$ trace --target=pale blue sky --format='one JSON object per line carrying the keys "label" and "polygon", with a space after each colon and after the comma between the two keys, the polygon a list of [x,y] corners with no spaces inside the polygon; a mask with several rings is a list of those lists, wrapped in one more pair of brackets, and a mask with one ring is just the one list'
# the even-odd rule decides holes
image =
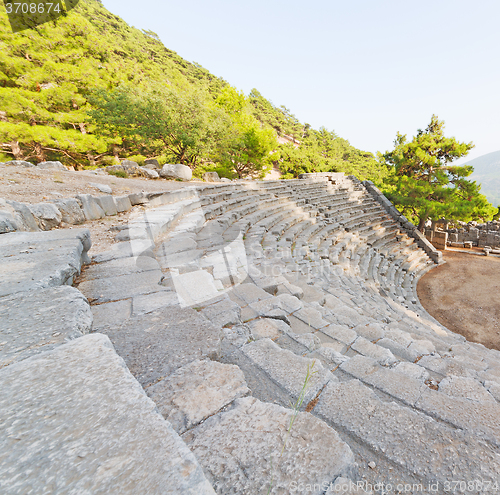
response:
{"label": "pale blue sky", "polygon": [[500,149],[500,0],[420,0],[410,2],[406,0],[312,0],[307,2],[273,0],[245,2],[230,0],[137,1],[125,0],[103,0],[105,7],[135,27],[155,31],[167,47],[189,61],[195,61],[247,94],[254,87],[276,105],[285,105],[301,120],[317,128],[325,126],[361,149],[374,152],[390,149],[397,131],[410,135],[427,125],[433,112],[446,122],[446,134],[477,144],[469,159]]}

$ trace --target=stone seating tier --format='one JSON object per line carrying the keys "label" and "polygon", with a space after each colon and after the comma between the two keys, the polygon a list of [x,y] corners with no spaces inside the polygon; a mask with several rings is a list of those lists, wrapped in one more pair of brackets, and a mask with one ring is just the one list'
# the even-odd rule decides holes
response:
{"label": "stone seating tier", "polygon": [[[0,297],[1,335],[11,341],[0,349],[2,390],[7,390],[0,408],[4,433],[0,456],[0,469],[6,493],[17,493],[29,487],[46,487],[44,492],[90,490],[96,493],[163,493],[166,485],[172,493],[266,493],[272,481],[271,493],[288,493],[292,482],[322,486],[311,493],[337,493],[333,484],[348,481],[425,484],[461,478],[497,481],[500,470],[499,449],[500,353],[469,342],[438,324],[420,305],[416,291],[417,280],[435,264],[395,216],[358,179],[334,176],[285,181],[234,183],[137,198],[147,208],[132,212],[127,231],[110,251],[94,256],[92,265],[83,269],[76,285],[91,305],[70,285],[87,259],[88,234],[72,230],[64,240],[57,231],[32,234],[55,250],[57,263],[48,264],[45,274],[18,289],[11,283],[23,269],[19,263],[39,262],[29,237],[1,236],[4,296]],[[43,313],[49,297],[68,305],[66,333],[49,334],[55,309]],[[286,430],[295,414],[289,407],[300,397],[308,371],[313,371],[300,411],[289,434]],[[25,300],[29,293],[38,332],[32,332],[25,305],[12,301]],[[54,418],[44,425],[30,421],[26,404],[38,415]],[[21,476],[27,462],[31,467],[29,480]],[[17,320],[26,337],[14,333]],[[16,423],[13,410],[25,420]],[[36,436],[38,448],[29,449]]]}

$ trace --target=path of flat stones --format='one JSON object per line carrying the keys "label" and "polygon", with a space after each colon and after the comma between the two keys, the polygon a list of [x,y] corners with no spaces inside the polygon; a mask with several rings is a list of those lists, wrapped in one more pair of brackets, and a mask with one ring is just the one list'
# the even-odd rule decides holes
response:
{"label": "path of flat stones", "polygon": [[[385,483],[414,485],[399,492],[418,493],[417,484],[439,483],[443,493],[445,481],[500,482],[500,354],[446,330],[423,310],[416,295],[416,281],[434,264],[356,178],[311,177],[301,180],[228,184],[151,197],[147,210],[133,214],[111,250],[95,256],[89,265],[90,232],[80,229],[6,233],[0,236],[0,493],[79,493],[266,494],[302,493],[357,493],[349,482]],[[303,399],[299,413],[290,406]],[[308,370],[311,377],[303,391]]]}

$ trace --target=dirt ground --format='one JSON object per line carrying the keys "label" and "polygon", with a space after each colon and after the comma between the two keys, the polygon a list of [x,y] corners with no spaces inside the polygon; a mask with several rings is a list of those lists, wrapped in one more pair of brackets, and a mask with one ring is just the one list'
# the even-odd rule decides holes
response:
{"label": "dirt ground", "polygon": [[500,258],[482,256],[447,250],[442,253],[446,263],[433,269],[420,279],[417,289],[419,298],[425,309],[441,323],[454,332],[461,334],[471,341],[480,343],[490,348],[500,350]]}
{"label": "dirt ground", "polygon": [[154,180],[127,178],[121,178],[105,174],[94,174],[90,171],[60,171],[8,166],[0,165],[0,198],[27,203],[36,203],[53,199],[73,197],[77,194],[90,194],[97,196],[104,194],[90,183],[102,184],[111,187],[113,195],[122,195],[139,192],[155,192],[179,189],[188,185],[198,184],[194,181],[184,183],[173,180],[158,179]]}

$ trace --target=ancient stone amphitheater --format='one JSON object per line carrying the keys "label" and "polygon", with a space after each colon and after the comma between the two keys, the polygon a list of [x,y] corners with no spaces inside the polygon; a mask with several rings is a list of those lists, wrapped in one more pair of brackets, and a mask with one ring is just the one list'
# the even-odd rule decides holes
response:
{"label": "ancient stone amphitheater", "polygon": [[[423,493],[480,493],[497,491],[500,474],[500,354],[452,333],[435,321],[419,303],[415,287],[421,276],[442,260],[439,254],[372,185],[336,173],[286,181],[244,182],[191,186],[174,192],[124,197],[86,196],[36,206],[4,201],[1,222],[4,234],[0,235],[0,493],[156,494]],[[75,224],[130,209],[127,228],[119,231],[113,248],[89,259],[90,233],[84,228],[50,229],[62,221]]]}

